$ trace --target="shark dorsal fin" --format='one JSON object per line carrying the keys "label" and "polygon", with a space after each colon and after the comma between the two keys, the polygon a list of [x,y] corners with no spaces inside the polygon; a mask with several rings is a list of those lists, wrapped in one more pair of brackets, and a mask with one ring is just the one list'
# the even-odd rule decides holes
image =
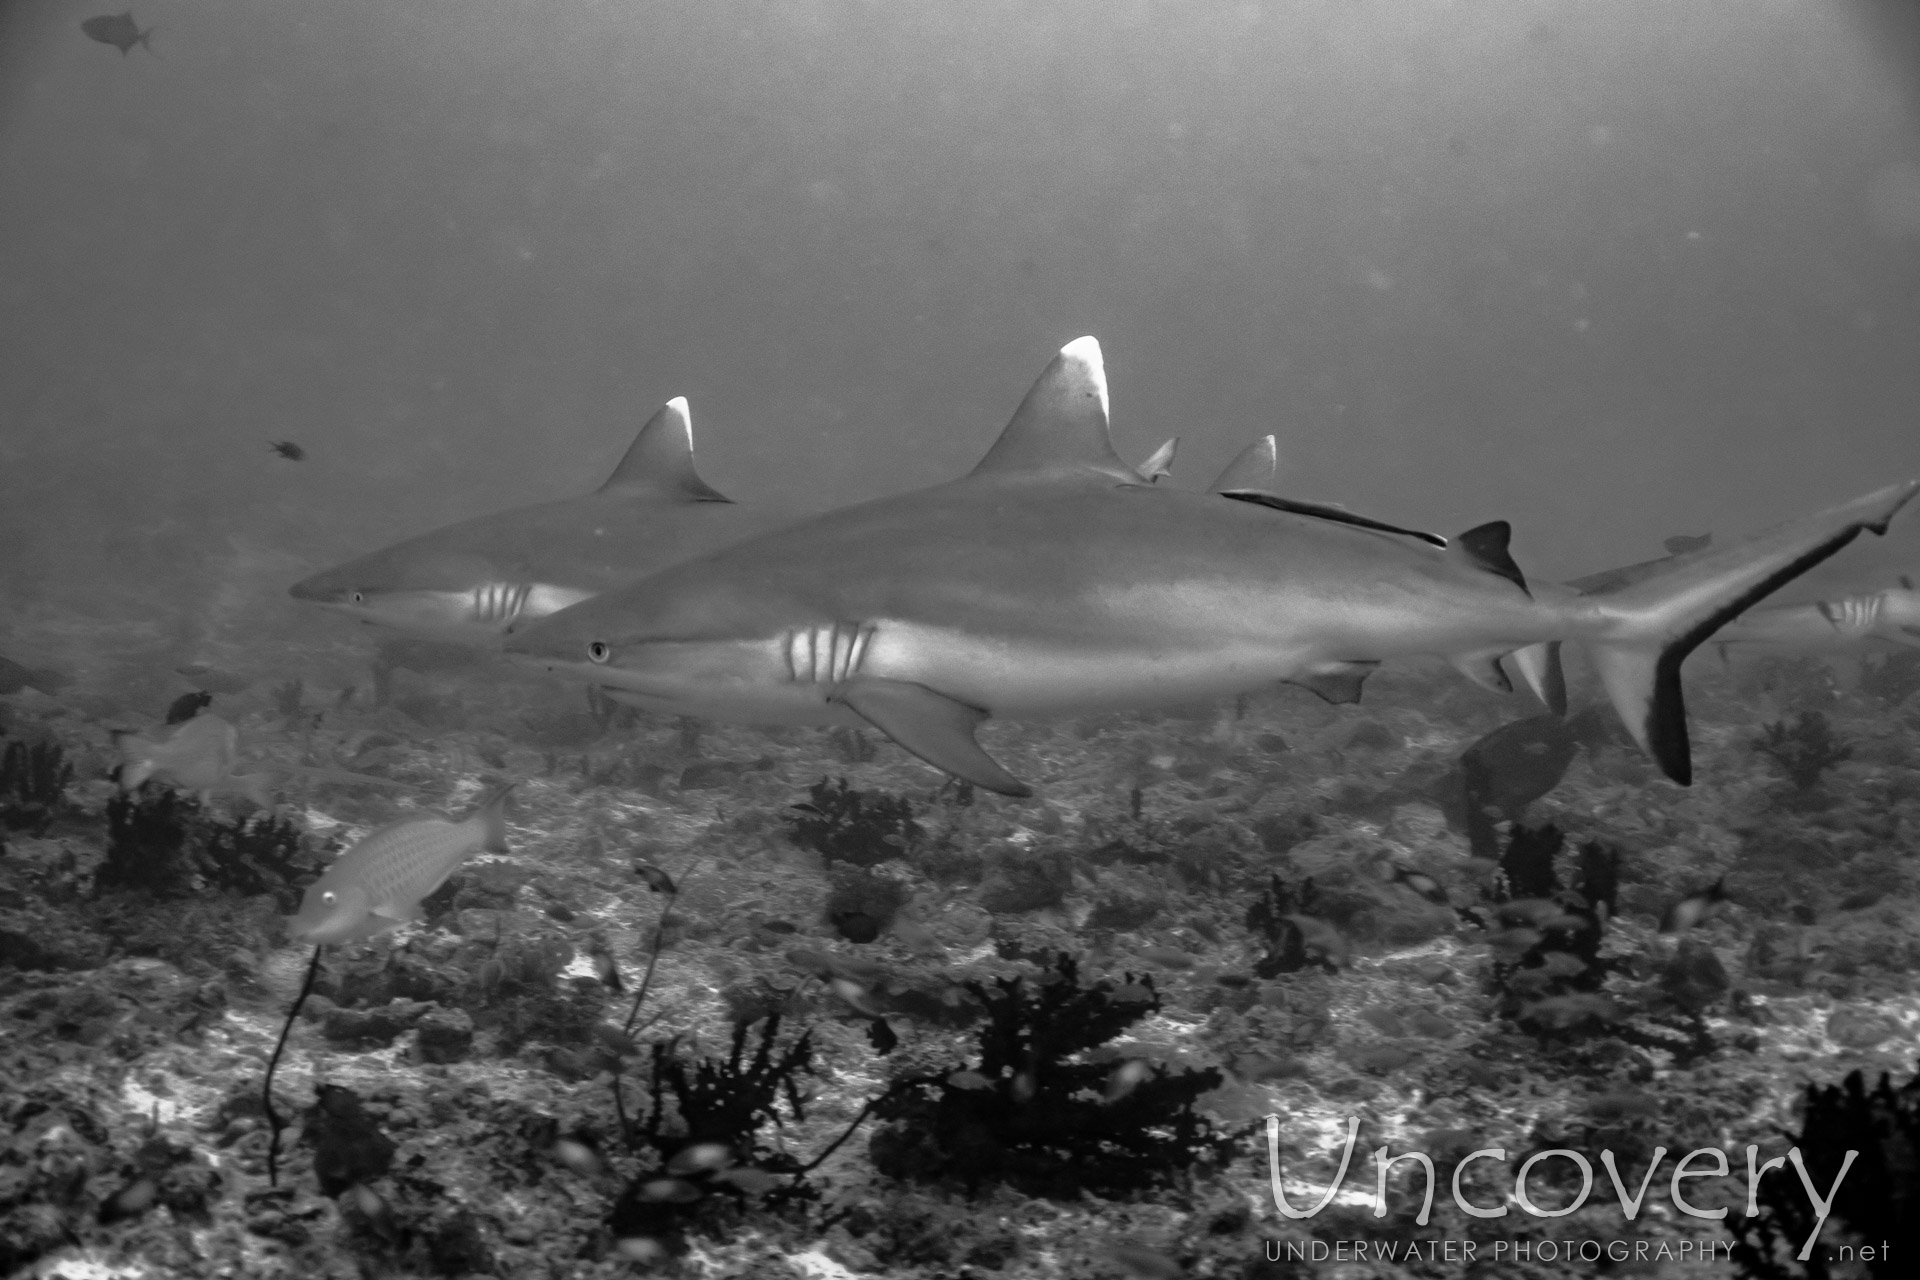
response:
{"label": "shark dorsal fin", "polygon": [[727,502],[732,501],[709,486],[698,474],[694,464],[690,416],[685,397],[676,397],[666,402],[646,423],[599,492],[605,494],[664,496],[690,502]]}
{"label": "shark dorsal fin", "polygon": [[1210,487],[1211,492],[1220,493],[1235,490],[1269,490],[1277,477],[1277,447],[1275,435],[1269,434],[1248,446],[1230,462]]}
{"label": "shark dorsal fin", "polygon": [[1493,521],[1466,531],[1453,540],[1453,545],[1473,565],[1507,579],[1531,595],[1522,572],[1512,559],[1508,550],[1511,528],[1507,521]]}
{"label": "shark dorsal fin", "polygon": [[1102,353],[1095,337],[1082,337],[1066,345],[1041,374],[998,439],[971,474],[1054,473],[1092,472],[1134,485],[1141,484],[1141,476],[1115,453],[1109,436],[1108,395]]}

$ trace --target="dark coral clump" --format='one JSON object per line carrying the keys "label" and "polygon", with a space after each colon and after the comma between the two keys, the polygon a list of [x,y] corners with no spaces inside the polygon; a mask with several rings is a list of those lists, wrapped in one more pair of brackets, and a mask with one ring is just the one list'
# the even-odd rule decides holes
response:
{"label": "dark coral clump", "polygon": [[872,943],[889,927],[909,896],[906,886],[901,881],[863,868],[835,868],[831,878],[833,886],[824,907],[827,920],[845,940],[855,943]]}
{"label": "dark coral clump", "polygon": [[629,1148],[642,1157],[647,1168],[629,1182],[611,1210],[607,1225],[616,1239],[644,1238],[671,1247],[702,1215],[760,1193],[788,1197],[804,1193],[801,1162],[767,1142],[762,1130],[784,1122],[782,1104],[797,1118],[804,1118],[800,1076],[814,1074],[811,1035],[805,1032],[782,1048],[779,1044],[780,1017],[776,1014],[761,1021],[757,1047],[748,1055],[749,1024],[736,1024],[727,1057],[692,1059],[674,1038],[650,1046],[650,1105],[644,1115],[622,1121]]}
{"label": "dark coral clump", "polygon": [[316,1101],[303,1117],[302,1139],[314,1147],[313,1169],[321,1191],[334,1197],[352,1186],[384,1175],[391,1166],[397,1147],[350,1088],[321,1083],[316,1089]]}
{"label": "dark coral clump", "polygon": [[9,741],[0,757],[0,827],[15,831],[27,830],[41,836],[66,805],[65,788],[73,779],[73,768],[59,744],[49,741],[35,742]]}
{"label": "dark coral clump", "polygon": [[827,861],[840,861],[867,868],[886,860],[902,857],[922,833],[908,800],[881,792],[864,792],[850,788],[844,777],[835,786],[824,777],[809,790],[809,802],[794,805],[788,815],[793,843],[817,850]]}
{"label": "dark coral clump", "polygon": [[1267,979],[1315,965],[1330,973],[1337,970],[1338,949],[1327,944],[1334,927],[1314,916],[1319,898],[1318,889],[1310,875],[1295,886],[1274,873],[1269,884],[1248,911],[1244,922],[1264,940],[1265,952],[1253,967],[1256,975]]}
{"label": "dark coral clump", "polygon": [[1920,690],[1920,651],[1902,650],[1885,656],[1868,655],[1862,662],[1859,689],[1864,694],[1878,698],[1891,707],[1898,707]]}
{"label": "dark coral clump", "polygon": [[229,890],[246,896],[271,894],[284,912],[297,908],[302,885],[319,867],[302,842],[300,828],[267,813],[237,822],[220,821],[193,799],[172,790],[149,787],[133,794],[118,794],[107,804],[108,838],[106,857],[94,874],[94,896],[110,889],[135,889],[160,897],[186,897],[208,889]]}
{"label": "dark coral clump", "polygon": [[1128,974],[1119,986],[1106,979],[1083,986],[1073,957],[1061,953],[1038,978],[997,978],[991,988],[975,980],[964,985],[987,1015],[978,1035],[978,1061],[948,1074],[900,1081],[875,1105],[875,1114],[889,1123],[871,1141],[875,1167],[890,1176],[932,1181],[956,1178],[972,1192],[987,1184],[1005,1183],[1033,1194],[1076,1196],[1082,1191],[1109,1195],[1166,1184],[1197,1162],[1225,1160],[1234,1142],[1194,1109],[1195,1099],[1222,1083],[1220,1071],[1169,1068],[1125,1059],[1100,1048],[1161,1005],[1151,980]]}
{"label": "dark coral clump", "polygon": [[1785,720],[1765,724],[1763,735],[1751,741],[1753,749],[1772,758],[1790,780],[1798,792],[1810,791],[1819,784],[1822,772],[1852,757],[1852,749],[1834,737],[1828,718],[1820,711],[1803,711],[1790,726]]}
{"label": "dark coral clump", "polygon": [[[1800,1134],[1788,1136],[1800,1152],[1810,1184],[1832,1195],[1831,1216],[1858,1240],[1884,1247],[1859,1254],[1875,1278],[1909,1275],[1920,1246],[1920,1221],[1912,1210],[1920,1195],[1920,1074],[1896,1089],[1885,1072],[1871,1092],[1856,1069],[1839,1086],[1808,1085]],[[1825,1280],[1835,1251],[1816,1242],[1803,1263],[1797,1256],[1821,1225],[1799,1177],[1790,1169],[1760,1180],[1757,1197],[1761,1207],[1758,1216],[1730,1215],[1727,1226],[1738,1238],[1730,1250],[1743,1275],[1759,1280],[1786,1280],[1791,1277]],[[1845,1274],[1859,1274],[1850,1265]]]}

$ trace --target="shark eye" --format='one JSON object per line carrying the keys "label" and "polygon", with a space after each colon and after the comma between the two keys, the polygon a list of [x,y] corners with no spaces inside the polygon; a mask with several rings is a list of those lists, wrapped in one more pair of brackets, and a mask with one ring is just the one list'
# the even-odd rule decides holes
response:
{"label": "shark eye", "polygon": [[335,905],[337,901],[337,895],[331,891],[325,891],[322,895],[322,901],[324,905],[329,906]]}
{"label": "shark eye", "polygon": [[364,593],[359,591],[352,591],[349,598],[352,604],[359,605],[364,603]]}
{"label": "shark eye", "polygon": [[605,664],[609,660],[611,651],[607,643],[600,641],[591,641],[587,647],[587,652],[591,661],[597,664]]}

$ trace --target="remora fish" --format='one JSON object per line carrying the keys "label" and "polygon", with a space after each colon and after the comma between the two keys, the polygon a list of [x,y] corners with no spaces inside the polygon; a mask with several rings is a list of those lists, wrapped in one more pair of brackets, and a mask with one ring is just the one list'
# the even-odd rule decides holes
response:
{"label": "remora fish", "polygon": [[1862,595],[1754,610],[1730,622],[1712,638],[1724,659],[1731,647],[1804,652],[1842,652],[1861,648],[1876,640],[1920,648],[1920,590],[1915,589],[1912,578],[1903,574],[1898,587]]}
{"label": "remora fish", "polygon": [[1502,656],[1570,638],[1587,646],[1611,700],[1635,739],[1677,783],[1691,780],[1690,750],[1678,674],[1680,660],[1725,621],[1849,543],[1864,528],[1879,532],[1920,486],[1904,482],[1683,562],[1608,595],[1531,590],[1507,551],[1508,525],[1484,524],[1442,547],[1342,511],[1251,492],[1203,494],[1147,485],[1114,454],[1108,435],[1107,386],[1096,340],[1071,342],[1041,376],[985,459],[966,477],[930,489],[855,505],[677,566],[510,633],[507,652],[611,686],[657,709],[756,723],[857,715],[936,767],[1004,795],[1032,794],[973,740],[983,719],[1065,716],[1225,697],[1277,679],[1303,684],[1330,699],[1351,701],[1382,659],[1438,653],[1484,685],[1509,689]]}
{"label": "remora fish", "polygon": [[607,481],[592,494],[509,510],[456,523],[393,545],[295,583],[289,594],[419,638],[491,646],[515,618],[539,617],[688,558],[792,522],[801,513],[774,505],[739,505],[707,485],[695,469],[687,401],[679,397],[667,402],[643,427]]}
{"label": "remora fish", "polygon": [[477,851],[507,852],[503,812],[512,785],[502,789],[461,822],[433,816],[404,819],[375,830],[336,859],[306,891],[298,914],[287,918],[289,933],[294,940],[320,945],[361,940],[384,933],[418,917],[421,901],[438,889],[467,858]]}

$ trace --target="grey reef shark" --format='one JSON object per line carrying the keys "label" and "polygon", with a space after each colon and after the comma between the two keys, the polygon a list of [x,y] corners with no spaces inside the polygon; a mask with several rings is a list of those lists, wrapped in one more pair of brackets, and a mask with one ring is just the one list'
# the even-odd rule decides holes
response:
{"label": "grey reef shark", "polygon": [[1898,587],[1831,600],[1757,609],[1737,618],[1714,635],[1713,642],[1725,659],[1730,650],[1782,653],[1839,654],[1862,651],[1877,642],[1920,648],[1920,592],[1909,575],[1901,575]]}
{"label": "grey reef shark", "polygon": [[[685,397],[668,400],[644,425],[606,482],[592,493],[468,519],[397,543],[302,580],[289,589],[293,596],[415,638],[491,649],[510,623],[538,618],[688,559],[791,524],[809,512],[782,503],[738,504],[708,485],[695,469],[690,414]],[[1166,442],[1143,466],[1140,478],[1149,481],[1167,473],[1178,438]]]}
{"label": "grey reef shark", "polygon": [[1149,484],[1113,452],[1102,350],[1091,336],[1069,343],[1043,373],[983,460],[966,476],[930,489],[854,504],[696,558],[509,631],[507,654],[618,691],[622,700],[658,710],[744,723],[866,723],[943,771],[1007,796],[1032,794],[974,740],[986,718],[1041,719],[1225,698],[1278,680],[1304,685],[1332,701],[1355,701],[1366,676],[1384,659],[1440,654],[1482,685],[1511,689],[1501,658],[1512,655],[1531,686],[1564,707],[1547,655],[1554,640],[1582,643],[1629,732],[1676,783],[1691,780],[1690,746],[1679,678],[1680,661],[1728,620],[1870,529],[1880,532],[1920,485],[1901,483],[1722,547],[1698,552],[1643,580],[1600,595],[1527,581],[1508,553],[1508,524],[1486,523],[1450,540],[1249,487],[1187,492]]}

